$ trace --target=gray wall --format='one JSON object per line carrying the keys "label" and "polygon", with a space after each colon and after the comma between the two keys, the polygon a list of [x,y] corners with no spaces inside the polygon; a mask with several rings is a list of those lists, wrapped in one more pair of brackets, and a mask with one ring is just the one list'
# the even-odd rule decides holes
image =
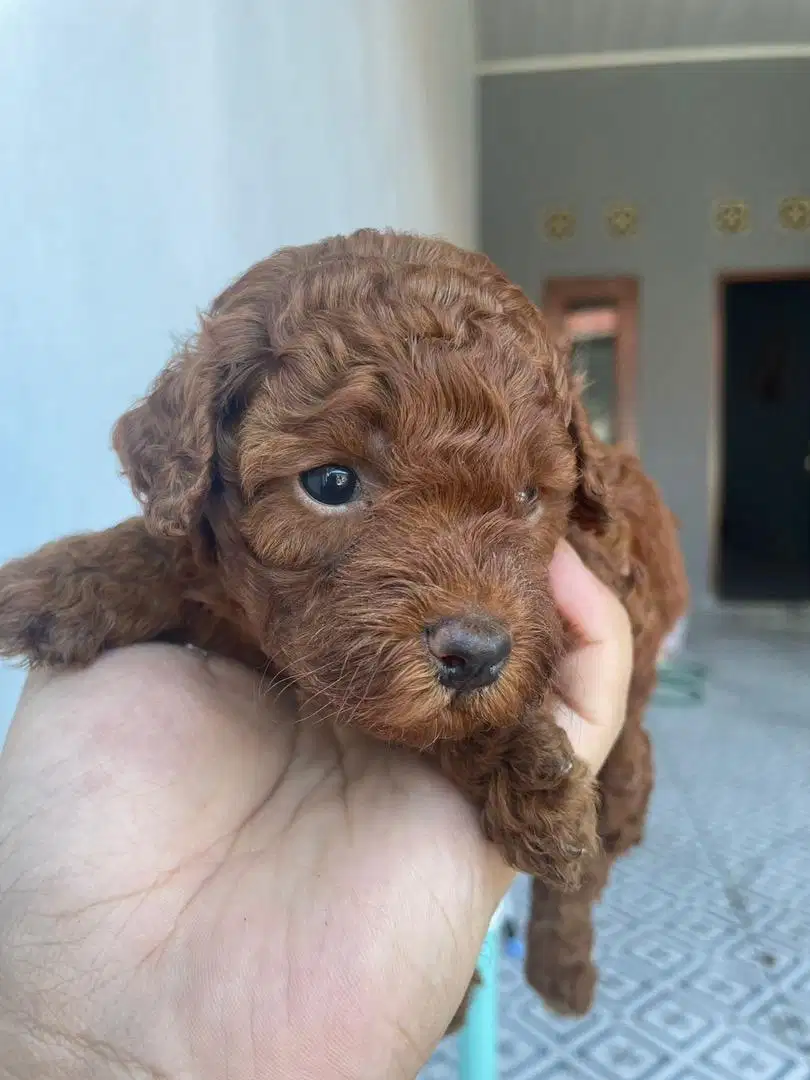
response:
{"label": "gray wall", "polygon": [[[785,194],[810,193],[810,149],[806,119],[810,111],[810,63],[771,62],[498,76],[481,79],[482,235],[484,249],[536,299],[540,296],[545,277],[560,275],[633,274],[642,279],[639,373],[637,389],[639,439],[642,457],[681,520],[688,567],[698,603],[706,599],[710,581],[710,481],[713,465],[716,389],[714,375],[715,280],[722,271],[810,267],[810,235],[780,231],[775,221],[776,205]],[[721,236],[711,228],[712,200],[739,197],[750,201],[754,225],[749,235]],[[635,239],[613,240],[601,224],[605,206],[615,200],[638,203],[642,227]],[[568,241],[547,241],[540,227],[544,209],[571,205],[580,220],[576,236]]]}
{"label": "gray wall", "polygon": [[[16,0],[0,4],[0,371],[0,480],[3,492],[0,562],[66,532],[104,526],[132,512],[133,504],[108,447],[110,426],[123,409],[144,390],[170,351],[172,334],[187,332],[200,308],[234,275],[281,244],[303,242],[364,225],[389,225],[445,234],[463,244],[475,243],[474,42],[469,0],[125,0]],[[19,687],[19,675],[0,669],[0,742]]]}

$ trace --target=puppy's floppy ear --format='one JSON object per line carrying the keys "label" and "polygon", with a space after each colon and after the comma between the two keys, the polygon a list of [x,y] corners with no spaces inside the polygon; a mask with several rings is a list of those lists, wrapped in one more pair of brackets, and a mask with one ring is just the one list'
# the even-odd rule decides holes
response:
{"label": "puppy's floppy ear", "polygon": [[199,333],[180,349],[157,378],[146,397],[120,418],[113,431],[113,445],[135,494],[143,506],[147,529],[157,536],[185,536],[199,527],[213,480],[218,435],[235,404],[243,404],[252,375],[266,366],[270,354],[266,315],[249,304],[236,304],[226,311],[221,299],[216,302],[211,316],[204,316]]}
{"label": "puppy's floppy ear", "polygon": [[214,448],[215,366],[207,353],[202,334],[178,352],[159,375],[146,397],[120,418],[113,431],[113,445],[136,496],[143,505],[146,522],[152,533],[165,536],[183,536],[193,530],[210,487]]}
{"label": "puppy's floppy ear", "polygon": [[572,513],[573,520],[583,529],[603,534],[612,519],[609,493],[605,484],[602,467],[602,451],[591,426],[582,398],[584,379],[577,374],[570,378],[571,415],[569,429],[576,451],[579,476]]}

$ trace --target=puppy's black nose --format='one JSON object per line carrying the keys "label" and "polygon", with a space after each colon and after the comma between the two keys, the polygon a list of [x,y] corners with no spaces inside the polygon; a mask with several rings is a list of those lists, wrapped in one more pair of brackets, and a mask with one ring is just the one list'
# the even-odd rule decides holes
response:
{"label": "puppy's black nose", "polygon": [[496,681],[504,667],[511,650],[511,637],[503,627],[487,616],[471,615],[444,619],[426,628],[426,639],[429,650],[436,662],[438,679],[447,688],[464,692],[489,685]]}

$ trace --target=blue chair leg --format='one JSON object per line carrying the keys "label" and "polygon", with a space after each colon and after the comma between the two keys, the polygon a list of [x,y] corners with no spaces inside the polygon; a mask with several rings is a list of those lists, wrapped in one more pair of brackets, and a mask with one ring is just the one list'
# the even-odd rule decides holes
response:
{"label": "blue chair leg", "polygon": [[478,967],[481,983],[475,990],[470,1003],[465,1024],[459,1034],[459,1080],[497,1080],[498,1002],[498,968],[501,932],[499,922],[495,920],[489,931],[480,955]]}

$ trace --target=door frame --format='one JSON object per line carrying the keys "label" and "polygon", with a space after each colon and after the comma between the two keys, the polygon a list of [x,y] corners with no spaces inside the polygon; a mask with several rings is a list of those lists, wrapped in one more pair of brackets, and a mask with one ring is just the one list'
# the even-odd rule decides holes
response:
{"label": "door frame", "polygon": [[542,295],[542,309],[552,335],[557,341],[564,338],[563,319],[564,311],[573,303],[588,303],[614,305],[617,311],[619,329],[617,334],[615,372],[617,401],[614,419],[618,441],[634,449],[637,443],[636,410],[636,385],[639,307],[641,291],[640,280],[637,276],[572,276],[549,277],[544,283]]}
{"label": "door frame", "polygon": [[730,270],[719,271],[715,279],[715,302],[712,389],[714,404],[710,415],[709,450],[709,554],[710,592],[716,601],[724,602],[720,591],[721,581],[722,544],[721,540],[726,458],[726,290],[729,285],[745,283],[763,283],[810,280],[810,267],[795,268]]}

